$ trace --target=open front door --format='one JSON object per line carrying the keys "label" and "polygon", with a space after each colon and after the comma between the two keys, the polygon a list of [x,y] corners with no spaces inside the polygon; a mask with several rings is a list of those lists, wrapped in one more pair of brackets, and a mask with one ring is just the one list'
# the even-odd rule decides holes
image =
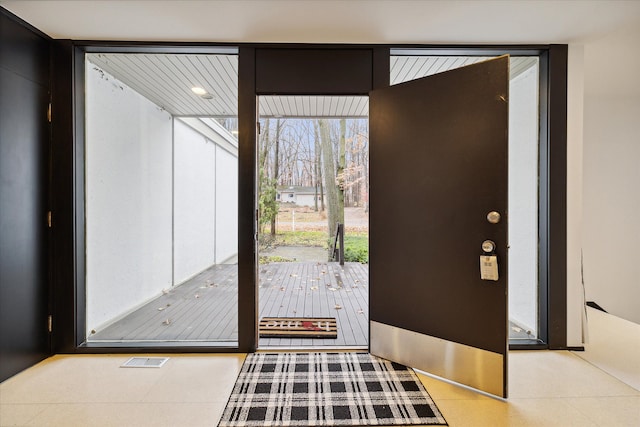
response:
{"label": "open front door", "polygon": [[[370,249],[370,353],[503,397],[507,397],[507,353],[508,347],[507,284],[508,98],[509,57],[503,56],[492,60],[370,92],[371,234]],[[485,269],[485,278],[495,279],[489,270],[497,259],[498,280],[482,280],[481,263]],[[485,241],[495,242],[495,251],[491,250],[490,243]],[[495,257],[481,259],[482,254]]]}

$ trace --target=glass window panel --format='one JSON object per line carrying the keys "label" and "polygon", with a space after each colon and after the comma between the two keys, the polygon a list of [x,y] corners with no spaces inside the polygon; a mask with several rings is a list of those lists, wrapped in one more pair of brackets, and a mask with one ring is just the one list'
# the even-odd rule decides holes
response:
{"label": "glass window panel", "polygon": [[238,180],[237,104],[237,55],[120,54],[87,54],[86,61],[85,213],[86,217],[86,336],[88,342],[148,345],[171,342],[211,346],[237,346],[238,334],[237,274]]}

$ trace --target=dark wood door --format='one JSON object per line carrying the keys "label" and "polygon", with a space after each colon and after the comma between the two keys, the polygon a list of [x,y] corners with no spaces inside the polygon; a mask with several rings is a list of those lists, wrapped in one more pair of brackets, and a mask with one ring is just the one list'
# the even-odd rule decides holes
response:
{"label": "dark wood door", "polygon": [[49,356],[49,335],[47,325],[49,291],[47,264],[47,192],[49,137],[47,110],[49,99],[49,40],[26,26],[7,12],[0,10],[0,236],[0,382]]}
{"label": "dark wood door", "polygon": [[[371,166],[370,245],[370,349],[372,353],[503,397],[507,396],[507,275],[508,93],[509,57],[503,56],[492,60],[370,92],[370,162]],[[481,279],[480,268],[482,245],[486,239],[495,242],[499,277],[497,281]],[[498,212],[502,218],[496,224],[486,218],[490,212]]]}

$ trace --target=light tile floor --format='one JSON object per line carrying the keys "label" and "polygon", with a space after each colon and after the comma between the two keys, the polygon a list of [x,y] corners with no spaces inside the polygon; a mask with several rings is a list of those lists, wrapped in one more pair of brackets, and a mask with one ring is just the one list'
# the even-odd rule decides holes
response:
{"label": "light tile floor", "polygon": [[[129,357],[125,355],[92,355],[54,356],[0,384],[0,426],[216,426],[244,359],[244,355],[192,355],[169,355],[170,359],[161,369],[127,369],[118,367]],[[640,426],[640,392],[570,352],[529,351],[510,353],[510,397],[506,402],[421,374],[421,379],[451,426]]]}

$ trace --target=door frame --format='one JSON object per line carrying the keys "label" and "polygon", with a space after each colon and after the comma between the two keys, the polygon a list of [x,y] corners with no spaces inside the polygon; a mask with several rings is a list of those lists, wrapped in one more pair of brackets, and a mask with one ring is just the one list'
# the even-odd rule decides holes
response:
{"label": "door frame", "polygon": [[[257,51],[273,51],[282,58],[293,58],[302,50],[321,52],[329,50],[339,52],[348,59],[350,51],[367,51],[370,56],[370,89],[388,86],[391,49],[412,49],[421,53],[470,56],[527,55],[540,57],[540,94],[539,293],[543,303],[539,305],[541,338],[543,343],[510,347],[529,349],[538,348],[567,349],[566,243],[567,121],[567,45],[495,46],[439,45],[326,45],[227,43],[164,43],[54,40],[52,48],[53,155],[52,188],[52,208],[55,225],[52,230],[53,332],[53,351],[59,353],[150,352],[254,352],[257,347],[257,301],[256,200],[257,194],[256,147],[257,95],[270,95],[273,88],[258,78]],[[197,347],[189,346],[161,347],[134,346],[128,347],[88,347],[84,341],[84,298],[85,294],[84,261],[84,52],[189,53],[210,52],[220,47],[237,47],[239,51],[238,94],[239,144],[239,216],[238,220],[239,330],[238,348]],[[354,90],[336,80],[336,88],[316,87],[305,93],[317,95],[362,94],[362,86]],[[300,82],[280,80],[280,84],[298,84],[288,94],[300,93]],[[307,79],[325,77],[320,69],[312,69]]]}
{"label": "door frame", "polygon": [[50,207],[50,168],[51,152],[50,125],[46,113],[50,100],[50,53],[51,38],[19,17],[0,6],[0,24],[2,28],[0,70],[0,83],[3,89],[0,110],[2,124],[0,140],[2,182],[0,192],[2,211],[0,215],[2,237],[0,241],[0,323],[0,383],[51,355],[51,335],[47,327],[51,299],[50,256],[51,231],[45,218]]}

